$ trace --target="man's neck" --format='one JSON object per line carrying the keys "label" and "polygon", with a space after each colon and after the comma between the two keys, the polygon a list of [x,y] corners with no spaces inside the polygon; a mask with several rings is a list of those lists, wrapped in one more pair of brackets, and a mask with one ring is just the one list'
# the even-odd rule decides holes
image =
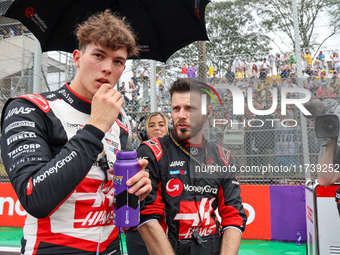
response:
{"label": "man's neck", "polygon": [[202,143],[203,137],[203,136],[201,132],[197,134],[193,137],[189,137],[191,138],[184,141],[191,145],[198,145]]}

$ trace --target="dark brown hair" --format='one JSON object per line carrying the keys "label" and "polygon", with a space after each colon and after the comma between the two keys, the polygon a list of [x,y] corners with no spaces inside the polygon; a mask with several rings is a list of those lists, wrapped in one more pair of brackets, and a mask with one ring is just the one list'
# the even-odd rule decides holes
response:
{"label": "dark brown hair", "polygon": [[[211,93],[211,91],[207,84],[203,83],[191,78],[179,78],[172,84],[170,89],[169,91],[172,99],[174,93],[176,92],[179,93],[183,93],[195,91],[199,92],[201,94],[209,94],[206,91],[207,91]],[[210,103],[211,99],[210,95],[208,95],[207,97],[207,101],[209,105]]]}
{"label": "dark brown hair", "polygon": [[128,53],[128,57],[135,56],[138,54],[138,50],[136,46],[136,39],[131,27],[129,24],[119,18],[109,10],[92,15],[90,18],[81,24],[79,24],[75,32],[79,42],[79,50],[85,50],[87,46],[92,43],[98,44],[100,46],[109,48],[115,51],[121,48],[126,48]]}

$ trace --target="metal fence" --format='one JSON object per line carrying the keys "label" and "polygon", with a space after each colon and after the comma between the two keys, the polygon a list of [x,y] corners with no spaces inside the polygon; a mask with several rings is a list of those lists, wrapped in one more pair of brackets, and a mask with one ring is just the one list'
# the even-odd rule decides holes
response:
{"label": "metal fence", "polygon": [[[281,58],[277,60],[277,55],[267,52],[258,53],[230,54],[223,56],[215,55],[209,44],[213,44],[213,38],[211,42],[191,44],[197,48],[197,56],[191,56],[178,62],[170,60],[166,64],[157,63],[154,75],[159,75],[156,80],[160,79],[166,89],[162,90],[152,82],[142,80],[141,75],[145,67],[149,68],[153,65],[149,60],[132,61],[118,84],[118,90],[123,91],[123,96],[125,100],[124,107],[131,119],[134,135],[134,145],[137,149],[140,142],[137,137],[137,125],[140,117],[151,111],[153,101],[156,106],[156,110],[166,113],[171,121],[170,114],[171,110],[168,89],[172,82],[185,74],[183,63],[185,63],[188,69],[192,66],[196,69],[195,74],[196,78],[203,80],[216,88],[223,99],[223,106],[214,105],[214,111],[208,126],[205,130],[205,134],[208,139],[231,150],[234,160],[238,166],[244,169],[238,176],[239,180],[244,183],[261,184],[298,184],[305,181],[306,164],[317,164],[320,147],[314,134],[314,125],[313,120],[309,120],[305,123],[300,121],[300,111],[295,108],[289,108],[286,116],[281,115],[280,108],[269,117],[278,121],[271,125],[250,113],[248,108],[242,118],[232,114],[232,107],[231,102],[233,97],[229,90],[222,87],[232,85],[241,89],[246,99],[250,87],[253,92],[253,105],[259,109],[266,109],[272,104],[273,92],[273,87],[303,87],[311,91],[313,98],[331,98],[339,100],[339,93],[340,81],[333,71],[337,71],[332,62],[320,63],[314,58],[310,69],[306,58],[303,57],[302,67],[306,78],[298,79],[298,63],[289,61],[289,57],[292,52],[280,52]],[[39,53],[39,45],[29,30],[17,21],[0,16],[0,111],[8,98],[32,92],[40,92],[57,89],[65,83],[72,81],[75,70],[71,53],[60,52]],[[2,164],[0,164],[0,182],[9,182]],[[12,1],[0,1],[0,9],[3,13]],[[220,58],[227,58],[229,64],[223,65],[218,64]],[[297,120],[297,125],[293,127],[287,127],[289,120]],[[41,57],[41,63],[39,67],[35,66],[35,60]],[[134,84],[132,78],[132,70],[136,72],[136,79]],[[150,94],[152,89],[157,91],[154,99]],[[310,176],[316,179],[316,170]],[[284,118],[289,119],[282,125]],[[254,124],[257,120],[261,124]],[[327,87],[327,92],[322,90]],[[305,134],[307,139],[303,138]]]}

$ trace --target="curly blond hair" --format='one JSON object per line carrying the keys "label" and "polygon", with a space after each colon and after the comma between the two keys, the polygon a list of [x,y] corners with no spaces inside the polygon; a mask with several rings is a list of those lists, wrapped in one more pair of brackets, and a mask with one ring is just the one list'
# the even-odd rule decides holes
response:
{"label": "curly blond hair", "polygon": [[104,11],[93,15],[81,24],[79,24],[75,32],[78,39],[79,45],[79,50],[84,51],[89,44],[94,43],[100,45],[100,46],[109,48],[115,51],[121,48],[126,48],[128,53],[128,57],[134,56],[138,56],[138,50],[136,44],[136,38],[134,33],[130,25],[109,10]]}

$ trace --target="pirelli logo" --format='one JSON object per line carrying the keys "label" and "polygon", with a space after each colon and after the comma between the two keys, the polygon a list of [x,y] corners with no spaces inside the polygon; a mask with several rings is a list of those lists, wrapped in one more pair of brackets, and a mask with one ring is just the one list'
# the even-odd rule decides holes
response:
{"label": "pirelli logo", "polygon": [[9,145],[18,140],[24,139],[27,138],[36,138],[36,134],[33,132],[27,132],[24,131],[17,133],[9,137],[6,141],[7,141],[7,145]]}

